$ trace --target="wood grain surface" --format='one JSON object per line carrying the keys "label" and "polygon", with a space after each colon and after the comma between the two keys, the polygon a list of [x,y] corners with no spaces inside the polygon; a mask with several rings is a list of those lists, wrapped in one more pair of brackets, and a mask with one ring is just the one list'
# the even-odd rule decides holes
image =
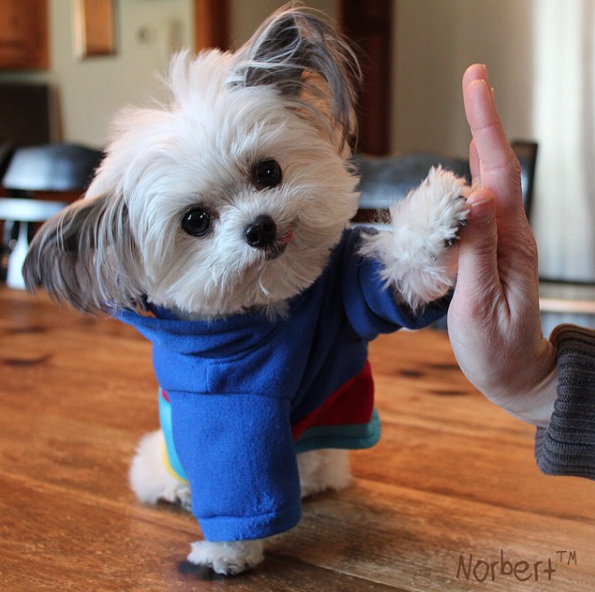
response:
{"label": "wood grain surface", "polygon": [[353,485],[342,493],[326,493],[304,503],[304,518],[296,528],[267,542],[267,560],[251,573],[227,579],[185,562],[190,543],[201,536],[195,518],[172,506],[145,506],[137,502],[128,486],[127,469],[141,434],[157,428],[156,383],[152,370],[150,344],[130,328],[110,319],[94,319],[53,304],[43,294],[33,297],[1,287],[0,294],[0,588],[3,592],[62,591],[90,592],[217,591],[467,591],[590,591],[595,589],[595,483],[582,479],[544,477],[536,468],[533,457],[533,428],[517,421],[483,399],[458,370],[446,334],[429,329],[413,333],[404,331],[380,338],[370,346],[383,432],[381,441],[374,449],[352,453]]}

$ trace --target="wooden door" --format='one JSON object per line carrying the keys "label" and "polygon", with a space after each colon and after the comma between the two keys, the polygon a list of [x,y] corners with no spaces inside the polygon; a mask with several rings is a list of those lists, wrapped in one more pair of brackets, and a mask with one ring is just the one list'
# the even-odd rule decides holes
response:
{"label": "wooden door", "polygon": [[358,151],[374,155],[384,155],[390,151],[391,74],[393,0],[341,0],[339,8],[339,18],[345,34],[353,40],[360,49],[360,59],[364,73],[364,83],[360,96],[358,112],[359,132]]}
{"label": "wooden door", "polygon": [[229,9],[227,0],[194,0],[195,47],[197,51],[213,47],[217,47],[224,50],[229,49],[229,20],[228,13]]}

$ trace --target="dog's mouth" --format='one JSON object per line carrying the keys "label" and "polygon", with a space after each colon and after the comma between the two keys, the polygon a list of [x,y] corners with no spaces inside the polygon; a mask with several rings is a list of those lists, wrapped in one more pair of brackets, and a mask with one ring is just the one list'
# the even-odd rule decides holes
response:
{"label": "dog's mouth", "polygon": [[266,249],[265,254],[265,261],[271,261],[276,259],[285,253],[289,244],[293,241],[294,237],[294,230],[290,227],[284,232],[280,236],[278,240],[274,242],[271,246]]}

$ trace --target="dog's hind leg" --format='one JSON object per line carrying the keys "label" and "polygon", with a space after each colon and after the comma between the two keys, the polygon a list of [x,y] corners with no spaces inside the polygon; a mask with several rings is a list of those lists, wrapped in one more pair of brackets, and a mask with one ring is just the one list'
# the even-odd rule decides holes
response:
{"label": "dog's hind leg", "polygon": [[342,490],[350,484],[351,480],[348,451],[336,449],[322,449],[302,453],[297,456],[302,498],[328,489],[335,490]]}
{"label": "dog's hind leg", "polygon": [[191,503],[191,496],[189,484],[180,480],[170,473],[164,462],[164,440],[162,431],[158,430],[144,436],[140,441],[134,458],[132,462],[129,475],[130,483],[132,489],[140,501],[153,504],[162,501],[178,505],[190,511]]}

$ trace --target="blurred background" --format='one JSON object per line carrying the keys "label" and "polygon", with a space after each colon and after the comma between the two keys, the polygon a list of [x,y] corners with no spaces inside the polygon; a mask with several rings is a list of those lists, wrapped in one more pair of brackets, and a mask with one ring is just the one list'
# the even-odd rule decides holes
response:
{"label": "blurred background", "polygon": [[[470,138],[462,106],[460,79],[466,67],[475,61],[488,64],[505,128],[510,138],[533,140],[540,144],[532,222],[538,239],[543,276],[595,282],[595,2],[591,0],[365,0],[310,0],[304,3],[320,10],[341,23],[347,33],[359,43],[367,76],[362,107],[362,152],[381,156],[422,151],[465,157]],[[268,14],[285,3],[272,0],[16,0],[0,0],[0,85],[46,85],[48,92],[47,134],[50,141],[74,142],[100,148],[106,145],[110,120],[117,109],[129,104],[150,104],[154,97],[163,98],[158,76],[165,71],[171,53],[188,46],[196,51],[214,44],[229,50],[241,45]],[[85,52],[81,21],[85,16],[90,40],[92,27],[103,25],[106,47]],[[0,98],[0,140],[7,125],[2,119],[15,123],[15,99],[8,107]],[[22,57],[35,55],[35,43],[46,44],[45,53],[32,64]],[[21,47],[22,61],[13,59],[16,46]],[[17,114],[28,119],[24,104]]]}

